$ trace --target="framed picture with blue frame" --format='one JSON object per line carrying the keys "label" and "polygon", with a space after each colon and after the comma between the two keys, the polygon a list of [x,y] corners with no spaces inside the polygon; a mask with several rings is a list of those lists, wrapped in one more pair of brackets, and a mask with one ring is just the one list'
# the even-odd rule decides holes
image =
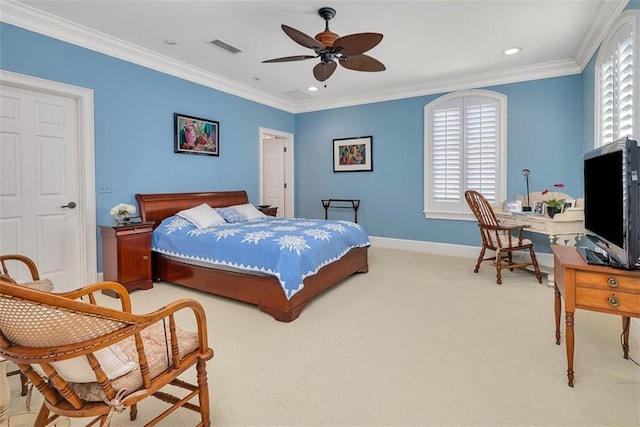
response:
{"label": "framed picture with blue frame", "polygon": [[174,113],[174,152],[177,153],[202,155],[219,156],[219,122],[177,113]]}
{"label": "framed picture with blue frame", "polygon": [[360,137],[335,139],[333,141],[333,172],[348,172],[373,171],[372,146],[372,136],[364,136]]}

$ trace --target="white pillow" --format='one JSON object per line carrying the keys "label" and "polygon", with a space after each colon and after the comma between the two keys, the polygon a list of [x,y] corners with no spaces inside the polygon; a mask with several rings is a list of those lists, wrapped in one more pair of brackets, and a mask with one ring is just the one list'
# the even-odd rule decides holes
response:
{"label": "white pillow", "polygon": [[267,217],[264,213],[260,211],[251,203],[246,203],[248,204],[234,205],[230,207],[234,209],[247,220],[249,220]]}
{"label": "white pillow", "polygon": [[[137,364],[129,359],[119,345],[115,344],[105,348],[94,352],[95,357],[98,359],[102,369],[110,380],[117,378],[131,371],[137,367]],[[97,380],[94,372],[91,368],[88,361],[84,355],[76,358],[51,363],[61,377],[70,382],[83,383],[96,382]],[[43,373],[40,366],[33,364],[34,369]]]}
{"label": "white pillow", "polygon": [[176,215],[181,217],[189,221],[199,229],[205,229],[217,224],[221,224],[225,223],[224,218],[215,210],[205,203],[198,206],[178,212]]}

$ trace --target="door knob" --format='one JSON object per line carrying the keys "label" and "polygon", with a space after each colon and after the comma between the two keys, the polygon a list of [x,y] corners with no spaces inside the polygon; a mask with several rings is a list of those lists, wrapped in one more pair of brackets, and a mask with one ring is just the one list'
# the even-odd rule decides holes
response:
{"label": "door knob", "polygon": [[66,208],[73,209],[78,205],[74,202],[72,201],[65,205],[61,206],[61,208]]}

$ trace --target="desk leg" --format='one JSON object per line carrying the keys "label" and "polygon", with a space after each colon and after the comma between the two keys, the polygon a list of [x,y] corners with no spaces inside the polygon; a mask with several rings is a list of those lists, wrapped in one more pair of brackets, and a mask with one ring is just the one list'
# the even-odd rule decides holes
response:
{"label": "desk leg", "polygon": [[555,322],[555,331],[556,345],[560,345],[561,332],[560,331],[561,304],[561,294],[557,286],[554,286],[555,290],[554,306]]}
{"label": "desk leg", "polygon": [[630,357],[628,355],[629,351],[630,319],[631,318],[627,316],[623,316],[622,318],[623,338],[623,356],[626,360]]}
{"label": "desk leg", "polygon": [[567,368],[568,385],[573,388],[574,373],[573,369],[574,351],[574,312],[565,312],[566,324],[566,347],[568,370]]}

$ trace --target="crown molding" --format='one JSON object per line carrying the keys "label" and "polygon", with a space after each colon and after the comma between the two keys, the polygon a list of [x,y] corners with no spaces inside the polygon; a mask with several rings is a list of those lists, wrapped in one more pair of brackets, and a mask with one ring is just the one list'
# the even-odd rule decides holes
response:
{"label": "crown molding", "polygon": [[534,66],[512,68],[495,72],[479,73],[472,76],[461,76],[434,80],[429,82],[394,88],[393,92],[383,91],[370,93],[365,96],[351,98],[347,100],[333,100],[329,103],[314,102],[300,103],[296,109],[297,113],[307,112],[379,102],[443,93],[454,91],[479,88],[490,86],[522,82],[569,75],[581,73],[580,66],[572,59],[547,63]]}
{"label": "crown molding", "polygon": [[272,107],[293,113],[294,105],[282,99],[227,79],[201,69],[194,67],[132,44],[30,7],[10,0],[0,0],[0,20],[7,23],[88,49],[174,76]]}
{"label": "crown molding", "polygon": [[300,101],[296,103],[241,84],[137,46],[11,0],[0,0],[0,20],[13,25],[161,72],[291,113],[300,113],[422,96],[460,90],[549,78],[580,73],[584,68],[600,44],[607,30],[627,4],[629,0],[615,0],[601,3],[596,17],[576,58],[553,62],[465,76],[449,77],[370,93],[360,96],[324,101]]}
{"label": "crown molding", "polygon": [[597,50],[602,42],[604,37],[615,21],[620,15],[627,5],[630,0],[613,0],[615,1],[601,2],[595,17],[576,56],[576,62],[580,67],[580,72],[582,72]]}

